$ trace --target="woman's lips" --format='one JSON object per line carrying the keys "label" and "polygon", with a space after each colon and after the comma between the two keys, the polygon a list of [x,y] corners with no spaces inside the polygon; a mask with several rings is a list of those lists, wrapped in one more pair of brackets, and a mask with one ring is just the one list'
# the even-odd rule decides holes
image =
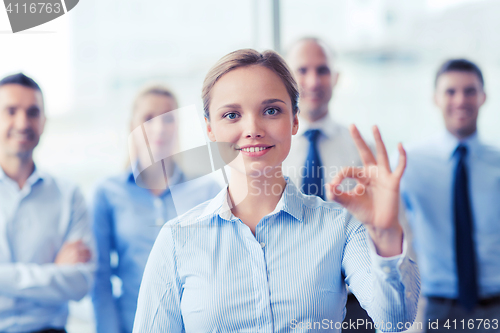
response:
{"label": "woman's lips", "polygon": [[270,149],[274,147],[275,146],[249,146],[241,148],[238,149],[243,155],[253,157],[257,157],[265,155]]}

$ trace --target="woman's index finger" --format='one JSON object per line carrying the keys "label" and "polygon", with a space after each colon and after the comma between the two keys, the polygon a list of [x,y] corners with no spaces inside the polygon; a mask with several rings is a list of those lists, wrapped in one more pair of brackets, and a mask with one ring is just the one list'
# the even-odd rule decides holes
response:
{"label": "woman's index finger", "polygon": [[374,157],[372,152],[362,137],[357,128],[354,124],[352,124],[349,129],[350,129],[350,133],[355,143],[359,153],[364,165],[375,164],[376,164],[376,162],[375,157]]}

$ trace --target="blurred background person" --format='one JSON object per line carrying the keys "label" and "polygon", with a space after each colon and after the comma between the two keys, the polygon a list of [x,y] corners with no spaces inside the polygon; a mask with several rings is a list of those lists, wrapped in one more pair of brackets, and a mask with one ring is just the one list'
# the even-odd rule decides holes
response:
{"label": "blurred background person", "polygon": [[311,37],[301,39],[292,45],[288,53],[287,60],[293,71],[299,85],[300,93],[299,106],[300,110],[299,117],[300,121],[299,132],[292,140],[293,148],[284,163],[285,172],[301,189],[304,193],[318,195],[325,200],[324,184],[329,182],[343,166],[361,166],[362,162],[353,140],[347,128],[334,121],[332,115],[329,111],[329,105],[335,87],[338,81],[339,74],[334,67],[333,51],[321,40]]}
{"label": "blurred background person", "polygon": [[[220,185],[199,179],[194,183],[183,183],[188,180],[182,170],[172,159],[164,158],[160,163],[151,163],[152,158],[173,156],[177,151],[178,137],[178,117],[174,110],[178,108],[177,100],[171,90],[161,85],[153,85],[145,88],[137,96],[134,102],[130,125],[131,165],[125,172],[105,180],[96,189],[92,206],[94,227],[99,253],[99,265],[96,276],[96,283],[92,295],[98,333],[118,333],[131,332],[135,315],[140,284],[148,256],[156,238],[164,223],[177,216],[179,209],[176,205],[182,204],[184,211],[214,197],[220,189]],[[182,202],[174,202],[171,190],[171,185],[182,186]],[[113,275],[121,279],[121,291],[114,295],[111,279]],[[147,148],[143,143],[147,136]]]}
{"label": "blurred background person", "polygon": [[43,132],[46,121],[42,91],[36,81],[20,73],[3,78],[0,82],[0,270],[0,332],[64,332],[68,314],[68,301],[82,299],[91,288],[95,266],[94,262],[92,233],[85,204],[81,193],[75,186],[45,173],[36,166],[33,159],[33,152]]}
{"label": "blurred background person", "polygon": [[[476,332],[499,331],[500,297],[500,204],[500,151],[483,143],[478,136],[477,123],[480,109],[486,101],[483,74],[477,65],[465,59],[452,59],[444,63],[439,69],[435,78],[434,103],[441,111],[446,131],[425,141],[409,145],[407,149],[408,160],[407,167],[401,183],[401,195],[406,206],[408,218],[413,231],[415,246],[422,278],[422,295],[428,298],[424,324],[439,319],[439,329],[426,327],[428,331],[436,332],[454,330],[466,330]],[[393,163],[397,161],[395,153]]]}
{"label": "blurred background person", "polygon": [[[300,123],[297,135],[292,137],[292,149],[283,164],[284,173],[294,181],[304,193],[318,196],[326,200],[324,184],[329,183],[332,179],[343,167],[352,166],[361,166],[362,162],[355,144],[347,128],[334,121],[332,115],[329,111],[329,105],[335,87],[338,81],[339,74],[334,67],[333,50],[318,38],[308,37],[299,40],[291,46],[287,56],[288,62],[299,85],[300,94],[299,103],[299,115]],[[353,294],[349,292],[346,308],[347,312],[345,321],[363,319],[366,322],[372,322],[365,310],[361,307]],[[375,332],[375,329],[366,329],[367,332]]]}

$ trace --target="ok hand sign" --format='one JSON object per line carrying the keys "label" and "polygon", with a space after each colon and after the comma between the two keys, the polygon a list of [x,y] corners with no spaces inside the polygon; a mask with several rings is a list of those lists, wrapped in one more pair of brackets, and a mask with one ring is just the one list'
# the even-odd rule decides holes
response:
{"label": "ok hand sign", "polygon": [[[401,144],[397,145],[400,154],[398,165],[395,170],[391,172],[388,156],[378,128],[374,125],[373,132],[375,138],[377,157],[375,158],[355,126],[351,125],[350,130],[363,162],[363,168],[351,167],[343,168],[331,182],[325,186],[328,198],[341,204],[356,218],[365,225],[374,243],[379,255],[384,256],[392,256],[402,253],[402,246],[403,232],[398,220],[399,202],[399,186],[406,164],[406,154]],[[338,187],[344,178],[354,178],[358,183],[353,190],[346,192],[341,191]]]}

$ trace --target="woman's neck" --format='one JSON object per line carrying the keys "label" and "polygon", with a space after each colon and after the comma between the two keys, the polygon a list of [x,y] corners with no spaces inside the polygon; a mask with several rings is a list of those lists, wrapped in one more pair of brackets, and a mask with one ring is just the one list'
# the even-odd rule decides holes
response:
{"label": "woman's neck", "polygon": [[[140,175],[142,183],[149,189],[152,194],[156,196],[160,196],[163,192],[167,190],[169,183],[168,185],[167,179],[170,180],[174,173],[175,165],[171,159],[165,159],[164,162],[165,163],[157,162],[142,171]],[[148,165],[143,162],[139,159],[139,164],[142,165]],[[160,184],[164,184],[164,187],[159,187]],[[165,174],[168,177],[165,180]]]}
{"label": "woman's neck", "polygon": [[286,185],[286,182],[281,172],[281,166],[279,169],[269,173],[255,177],[243,174],[233,170],[229,183],[229,195],[232,205],[232,211],[233,215],[241,219],[252,231],[255,235],[255,228],[261,219],[266,215],[272,212],[276,207],[282,195]]}

